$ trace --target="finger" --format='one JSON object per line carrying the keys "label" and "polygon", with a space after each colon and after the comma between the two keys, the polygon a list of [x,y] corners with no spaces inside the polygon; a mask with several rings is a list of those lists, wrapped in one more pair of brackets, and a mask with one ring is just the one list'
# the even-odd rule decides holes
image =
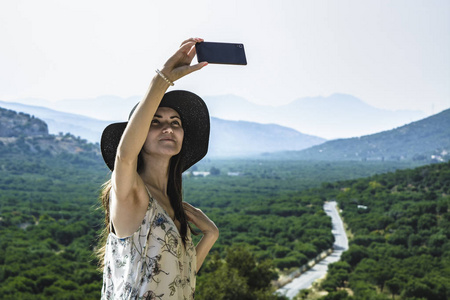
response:
{"label": "finger", "polygon": [[168,67],[171,69],[176,68],[181,65],[187,64],[191,64],[190,63],[192,59],[188,57],[188,54],[190,50],[195,44],[195,42],[191,41],[185,44],[172,55],[167,61],[167,62],[163,65]]}
{"label": "finger", "polygon": [[[181,45],[181,47],[184,51],[188,50],[187,55],[189,58],[191,61],[196,54],[196,47],[194,47],[197,43],[202,42],[203,42],[203,39],[199,38],[195,38],[193,39],[192,39],[185,41],[185,43]],[[185,45],[189,45],[190,49],[189,47]]]}
{"label": "finger", "polygon": [[178,51],[182,53],[187,56],[191,61],[193,57],[194,57],[196,52],[195,50],[195,46],[196,42],[194,41],[190,41],[182,45]]}
{"label": "finger", "polygon": [[188,213],[195,217],[200,211],[201,213],[201,210],[186,202],[183,202],[183,205],[186,213]]}
{"label": "finger", "polygon": [[180,45],[181,48],[184,44],[185,44],[189,42],[194,41],[194,39],[193,38],[189,38],[189,39],[183,41]]}
{"label": "finger", "polygon": [[192,213],[193,210],[196,209],[195,207],[190,204],[186,202],[182,202],[182,204],[185,210],[191,213]]}
{"label": "finger", "polygon": [[192,60],[196,54],[196,47],[194,46],[192,47],[191,48],[187,54],[187,56],[188,56],[190,60]]}
{"label": "finger", "polygon": [[182,204],[183,206],[188,207],[194,207],[192,205],[188,203],[183,201]]}
{"label": "finger", "polygon": [[196,224],[196,217],[193,211],[192,210],[193,207],[191,206],[184,206],[186,216],[188,221],[193,223]]}
{"label": "finger", "polygon": [[182,45],[180,47],[174,54],[173,57],[178,57],[180,54],[183,55],[183,56],[188,54],[193,46],[195,45],[195,42],[191,41],[187,42]]}
{"label": "finger", "polygon": [[205,40],[201,38],[190,38],[186,40],[181,43],[180,47],[182,47],[184,44],[192,42],[197,43],[203,42]]}
{"label": "finger", "polygon": [[195,38],[190,38],[186,40],[181,43],[180,47],[181,47],[185,44],[189,42],[195,42]]}
{"label": "finger", "polygon": [[193,221],[193,217],[190,212],[187,212],[186,210],[185,214],[188,222],[190,222],[194,223]]}

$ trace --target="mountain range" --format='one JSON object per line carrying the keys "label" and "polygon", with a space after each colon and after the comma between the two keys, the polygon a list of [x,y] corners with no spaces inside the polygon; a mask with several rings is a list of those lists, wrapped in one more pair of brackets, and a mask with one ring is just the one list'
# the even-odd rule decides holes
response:
{"label": "mountain range", "polygon": [[10,102],[0,101],[0,107],[16,111],[17,112],[22,112],[36,117],[43,120],[48,125],[49,133],[55,134],[64,133],[69,133],[87,140],[93,143],[99,142],[102,130],[112,122],[99,120],[88,117],[70,113],[53,110],[45,107]]}
{"label": "mountain range", "polygon": [[[435,115],[394,129],[360,137],[327,141],[317,137],[303,134],[293,129],[274,124],[262,124],[244,121],[229,121],[211,117],[211,131],[209,157],[255,157],[275,159],[318,160],[337,161],[348,160],[367,161],[391,161],[412,160],[424,163],[445,161],[450,159],[450,109]],[[87,146],[86,141],[82,147],[78,146],[71,148],[71,144],[74,140],[83,141],[85,128],[89,129],[98,136],[95,142],[98,154],[98,139],[103,129],[109,122],[96,120],[82,116],[54,111],[46,108],[15,104],[20,107],[22,112],[18,114],[4,109],[0,121],[0,135],[3,143],[25,143],[32,150],[46,149],[52,152],[59,153],[64,151],[74,153]],[[65,125],[80,132],[78,137],[66,133],[59,127]],[[45,113],[46,118],[50,118],[51,126],[35,117]],[[62,150],[55,146],[47,145],[51,141],[55,141],[64,146]],[[28,137],[29,141],[22,139]]]}
{"label": "mountain range", "polygon": [[235,156],[251,156],[263,153],[268,153],[277,152],[281,149],[305,149],[325,142],[326,140],[318,137],[304,134],[293,129],[274,124],[261,124],[253,122],[241,121],[232,121],[224,120],[212,117],[211,122],[210,144],[208,154],[209,157],[216,156],[224,157]]}
{"label": "mountain range", "polygon": [[[450,150],[450,110],[446,110],[433,116],[388,130],[361,136],[327,141],[323,138],[302,133],[294,129],[276,124],[263,124],[249,121],[220,119],[214,116],[235,112],[235,119],[244,118],[247,111],[247,119],[251,119],[252,115],[264,113],[256,105],[242,99],[222,97],[206,98],[211,115],[211,131],[209,157],[252,156],[262,154],[268,158],[287,158],[307,160],[413,160],[424,161],[448,159]],[[79,115],[36,106],[0,101],[0,106],[29,114],[45,121],[48,126],[49,133],[61,135],[68,132],[94,143],[97,143],[104,128],[114,121],[105,121]],[[364,117],[364,111],[373,117],[378,112],[385,119],[394,116],[393,112],[374,110],[353,97],[337,94],[326,99],[315,98],[311,100],[301,99],[295,104],[310,112],[321,108],[327,114],[334,110],[334,115],[329,117],[328,124],[339,123],[346,107],[352,107],[354,116],[353,120]],[[271,107],[271,113],[265,112],[266,120],[293,122],[297,113],[293,106],[282,106],[277,108]],[[104,103],[105,112],[111,110],[111,105],[106,105],[105,101],[120,102],[121,98],[110,98],[106,97],[92,102],[100,110],[99,103]],[[414,115],[405,111],[403,122]],[[87,103],[73,103],[73,107],[84,107]],[[123,108],[122,113],[126,115],[122,120],[127,118],[129,108]],[[367,122],[360,120],[361,124],[371,123],[371,117],[366,116]],[[340,103],[341,108],[331,106],[330,102]],[[128,98],[129,104],[134,104],[136,99]],[[305,109],[308,104],[311,109]],[[363,115],[358,117],[358,111]]]}
{"label": "mountain range", "polygon": [[331,161],[354,160],[362,161],[369,160],[383,161],[386,160],[411,160],[429,162],[442,162],[450,159],[450,108],[439,113],[424,119],[387,131],[365,136],[346,139],[340,139],[328,141],[324,143],[304,150],[281,154],[284,158],[288,157],[292,159],[311,160],[326,160]]}
{"label": "mountain range", "polygon": [[[301,133],[295,130],[274,124],[260,124],[252,122],[222,120],[217,118],[211,117],[211,130],[210,145],[208,155],[209,157],[240,156],[246,156],[259,154],[264,152],[293,151],[305,149],[318,144],[323,143],[325,139]],[[41,119],[47,123],[49,133],[57,135],[62,135],[69,132],[73,135],[80,137],[94,143],[98,143],[103,129],[113,121],[103,121],[94,119],[84,116],[63,112],[56,111],[48,108],[0,101],[0,107],[6,108],[25,113]]]}
{"label": "mountain range", "polygon": [[[244,121],[266,124],[276,124],[294,129],[305,134],[322,137],[326,139],[347,138],[366,135],[392,129],[421,119],[427,116],[423,112],[407,110],[395,111],[380,109],[369,105],[359,98],[345,94],[334,94],[327,97],[316,97],[300,98],[286,105],[279,105],[275,98],[272,105],[259,105],[234,95],[210,96],[203,97],[208,106],[211,116],[225,120]],[[100,120],[127,120],[130,109],[142,98],[137,96],[126,98],[114,96],[102,96],[97,98],[81,99],[68,99],[52,102],[41,99],[22,99],[15,101],[23,104],[46,107],[58,111],[81,115]]]}
{"label": "mountain range", "polygon": [[[301,132],[330,139],[356,137],[384,131],[421,119],[426,116],[423,112],[406,110],[392,111],[372,107],[356,97],[345,94],[334,94],[328,97],[311,97],[298,99],[288,104],[279,106],[266,106],[258,105],[232,95],[211,97],[205,98],[212,116],[229,120],[243,120],[262,123],[274,123],[295,129]],[[276,98],[273,103],[276,104]]]}

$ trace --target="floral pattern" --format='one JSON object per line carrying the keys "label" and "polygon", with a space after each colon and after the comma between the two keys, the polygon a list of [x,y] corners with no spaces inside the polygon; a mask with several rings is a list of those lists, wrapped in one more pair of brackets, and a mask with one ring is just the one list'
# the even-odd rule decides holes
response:
{"label": "floral pattern", "polygon": [[167,213],[149,193],[149,205],[145,216],[139,229],[131,236],[124,238],[119,238],[112,232],[108,237],[106,246],[105,265],[103,276],[102,299],[153,299],[157,300],[172,299],[194,299],[196,277],[196,255],[195,248],[188,230],[188,239],[185,248],[174,222]]}

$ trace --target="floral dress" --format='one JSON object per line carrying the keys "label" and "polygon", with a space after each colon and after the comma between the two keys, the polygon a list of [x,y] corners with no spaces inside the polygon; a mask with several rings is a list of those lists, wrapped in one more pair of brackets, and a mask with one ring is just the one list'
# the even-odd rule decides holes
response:
{"label": "floral dress", "polygon": [[138,230],[131,236],[124,238],[118,238],[112,231],[107,238],[105,258],[105,265],[103,273],[102,299],[155,299],[159,300],[168,299],[193,299],[196,281],[196,252],[188,226],[186,248],[183,244],[177,228],[168,214],[149,193],[149,202],[146,214]]}

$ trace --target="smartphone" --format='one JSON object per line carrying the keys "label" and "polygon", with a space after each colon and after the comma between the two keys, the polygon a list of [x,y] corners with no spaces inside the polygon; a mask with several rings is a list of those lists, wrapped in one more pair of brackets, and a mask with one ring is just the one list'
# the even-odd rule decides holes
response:
{"label": "smartphone", "polygon": [[196,44],[196,48],[197,58],[198,62],[206,62],[214,64],[222,64],[243,65],[247,65],[246,57],[245,54],[244,45],[240,43],[231,43],[209,42],[201,42]]}

